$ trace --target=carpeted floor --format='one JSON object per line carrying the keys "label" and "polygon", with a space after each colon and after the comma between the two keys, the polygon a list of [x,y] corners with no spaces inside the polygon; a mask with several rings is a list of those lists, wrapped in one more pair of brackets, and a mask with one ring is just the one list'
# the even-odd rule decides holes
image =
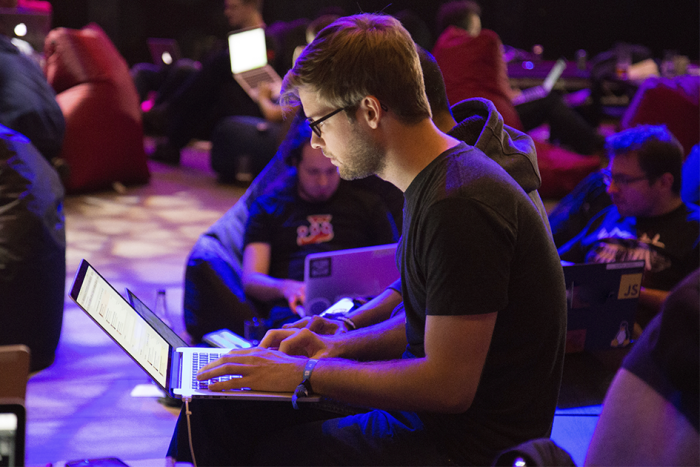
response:
{"label": "carpeted floor", "polygon": [[[158,289],[166,289],[169,310],[176,315],[182,314],[182,284],[186,259],[196,239],[242,195],[245,189],[218,184],[215,175],[208,167],[208,146],[200,144],[185,150],[181,167],[174,168],[150,161],[152,180],[148,185],[121,190],[67,197],[65,205],[67,232],[67,273],[64,323],[56,359],[53,365],[33,376],[28,383],[26,404],[28,414],[26,459],[27,465],[46,465],[62,460],[114,456],[125,460],[163,459],[174,427],[177,411],[159,404],[156,397],[131,397],[131,391],[141,383],[154,388],[147,375],[74,304],[67,294],[80,261],[84,257],[123,294],[127,285],[149,305],[153,305]],[[182,330],[182,319],[175,324]]]}

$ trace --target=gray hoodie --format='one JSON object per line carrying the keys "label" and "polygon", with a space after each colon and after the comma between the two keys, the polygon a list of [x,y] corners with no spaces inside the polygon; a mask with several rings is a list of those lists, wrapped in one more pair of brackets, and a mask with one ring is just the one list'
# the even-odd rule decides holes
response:
{"label": "gray hoodie", "polygon": [[501,116],[491,102],[485,99],[475,98],[464,100],[452,106],[451,110],[455,119],[458,123],[449,133],[449,135],[479,149],[496,162],[519,184],[528,195],[537,209],[547,229],[551,233],[547,214],[537,189],[541,183],[535,147],[532,139],[526,134],[505,125]]}

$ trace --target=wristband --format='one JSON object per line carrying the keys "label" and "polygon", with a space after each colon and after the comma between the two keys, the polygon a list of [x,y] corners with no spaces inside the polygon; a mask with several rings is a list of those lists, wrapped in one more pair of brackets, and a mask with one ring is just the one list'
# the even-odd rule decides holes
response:
{"label": "wristband", "polygon": [[351,319],[346,316],[342,316],[342,315],[335,318],[345,323],[348,328],[348,330],[355,330],[358,328],[357,327],[352,319]]}
{"label": "wristband", "polygon": [[310,381],[310,377],[314,368],[318,362],[318,359],[308,359],[304,369],[303,376],[303,380],[297,387],[294,392],[292,396],[292,404],[294,408],[298,410],[299,408],[296,400],[300,397],[308,397],[313,392]]}
{"label": "wristband", "polygon": [[345,323],[348,330],[356,330],[357,327],[353,320],[346,316],[346,314],[337,312],[333,313],[324,312],[318,315],[325,318],[330,319],[341,321]]}

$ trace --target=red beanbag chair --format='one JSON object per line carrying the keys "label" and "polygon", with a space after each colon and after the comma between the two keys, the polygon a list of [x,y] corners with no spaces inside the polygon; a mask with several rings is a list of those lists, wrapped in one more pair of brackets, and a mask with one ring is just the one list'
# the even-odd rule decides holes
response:
{"label": "red beanbag chair", "polygon": [[679,141],[682,145],[686,156],[690,153],[692,147],[700,142],[700,109],[699,105],[700,85],[700,77],[687,75],[671,78],[650,77],[644,81],[636,93],[621,121],[621,125],[623,129],[631,128],[641,124],[650,124],[654,125],[665,124],[669,130]]}
{"label": "red beanbag chair", "polygon": [[143,131],[138,97],[126,63],[102,29],[93,23],[80,30],[58,28],[51,31],[45,40],[45,72],[48,81],[57,94],[56,98],[66,120],[66,132],[61,155],[70,166],[70,175],[66,188],[68,193],[82,192],[108,188],[115,182],[126,184],[146,183],[150,177],[143,145]]}

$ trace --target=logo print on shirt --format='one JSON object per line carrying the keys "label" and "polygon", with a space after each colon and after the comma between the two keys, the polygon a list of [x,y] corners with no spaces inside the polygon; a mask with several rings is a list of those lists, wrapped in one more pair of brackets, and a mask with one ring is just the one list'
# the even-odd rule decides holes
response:
{"label": "logo print on shirt", "polygon": [[310,224],[308,227],[302,225],[297,228],[297,245],[300,246],[322,243],[331,241],[334,237],[333,227],[331,223],[332,215],[327,214],[325,215],[313,215],[306,217]]}
{"label": "logo print on shirt", "polygon": [[586,258],[586,262],[605,263],[641,260],[645,261],[645,271],[658,272],[671,268],[671,260],[665,253],[665,244],[659,240],[661,235],[657,234],[651,239],[645,232],[637,239],[629,232],[615,228],[608,233],[604,228],[598,236],[600,241],[596,247],[591,250]]}

